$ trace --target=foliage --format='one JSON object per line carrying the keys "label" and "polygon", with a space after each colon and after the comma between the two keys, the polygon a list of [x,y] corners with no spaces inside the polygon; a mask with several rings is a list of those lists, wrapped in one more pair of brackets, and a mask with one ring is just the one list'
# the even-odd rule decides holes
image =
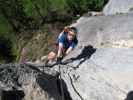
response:
{"label": "foliage", "polygon": [[90,10],[97,11],[101,11],[106,3],[109,1],[107,0],[66,0],[67,4],[68,4],[68,8],[70,11],[71,12],[72,11],[74,15],[80,14],[81,15],[89,10],[92,11]]}
{"label": "foliage", "polygon": [[4,49],[0,48],[2,51],[0,54],[1,58],[9,60],[7,59],[11,57],[13,61],[14,59],[13,55],[17,55],[18,57],[18,49],[16,45],[18,45],[16,39],[19,36],[25,36],[24,32],[25,34],[32,37],[32,36],[31,32],[26,32],[24,31],[34,30],[38,30],[42,28],[44,24],[53,24],[57,22],[60,22],[64,24],[64,25],[70,23],[73,19],[78,18],[75,16],[79,15],[83,15],[82,14],[92,10],[95,11],[101,11],[103,7],[107,2],[109,0],[0,0],[0,44],[1,42],[0,46],[4,46]]}
{"label": "foliage", "polygon": [[4,16],[0,15],[0,33],[6,33],[10,31],[11,30],[12,30],[10,25],[6,19],[5,20]]}
{"label": "foliage", "polygon": [[[6,18],[8,22],[12,27],[15,31],[19,31],[23,29],[30,29],[36,28],[47,22],[51,22],[51,23],[56,21],[60,21],[60,19],[67,22],[66,19],[68,19],[68,21],[74,17],[78,14],[80,14],[81,15],[89,10],[99,11],[102,10],[103,7],[107,1],[108,0],[1,0],[0,3],[0,13]],[[37,25],[32,25],[35,24]]]}
{"label": "foliage", "polygon": [[14,46],[13,43],[10,38],[7,37],[3,35],[1,36],[0,37],[0,62],[3,62],[1,63],[5,62],[6,63],[13,62],[14,59],[15,61],[15,53],[13,53],[14,47],[11,46]]}
{"label": "foliage", "polygon": [[1,18],[0,23],[0,63],[3,62],[13,62],[11,61],[15,60],[16,52],[17,52],[16,47],[17,49],[16,44],[16,37],[13,31],[12,30],[11,26],[5,18],[4,16],[0,15],[0,20]]}

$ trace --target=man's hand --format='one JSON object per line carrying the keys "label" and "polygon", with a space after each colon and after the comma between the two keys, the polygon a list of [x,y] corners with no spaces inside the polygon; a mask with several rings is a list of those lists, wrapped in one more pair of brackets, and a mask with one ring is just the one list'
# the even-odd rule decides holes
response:
{"label": "man's hand", "polygon": [[71,47],[69,47],[66,52],[66,56],[67,55],[74,49]]}

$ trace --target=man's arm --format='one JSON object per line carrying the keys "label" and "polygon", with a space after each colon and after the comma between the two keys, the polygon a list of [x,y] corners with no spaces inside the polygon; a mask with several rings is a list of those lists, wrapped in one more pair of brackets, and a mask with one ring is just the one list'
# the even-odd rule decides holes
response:
{"label": "man's arm", "polygon": [[77,45],[73,42],[67,50],[66,53],[66,55],[70,53],[76,46]]}
{"label": "man's arm", "polygon": [[57,57],[60,57],[62,54],[63,44],[61,43],[59,43],[58,54],[57,52]]}
{"label": "man's arm", "polygon": [[66,55],[70,53],[73,49],[74,48],[70,46],[67,50],[66,53]]}
{"label": "man's arm", "polygon": [[60,56],[62,56],[63,44],[61,43],[59,43],[59,46],[57,56],[57,63],[61,63],[62,57]]}

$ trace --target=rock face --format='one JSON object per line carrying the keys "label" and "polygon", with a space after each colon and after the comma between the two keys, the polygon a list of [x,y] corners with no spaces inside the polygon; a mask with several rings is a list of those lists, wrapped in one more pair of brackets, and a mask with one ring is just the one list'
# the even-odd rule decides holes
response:
{"label": "rock face", "polygon": [[[83,52],[80,54],[85,56],[86,55],[87,56],[84,58],[76,57],[76,60],[72,60],[74,61],[69,65],[74,68],[66,72],[68,73],[64,75],[64,79],[68,85],[68,90],[69,90],[71,95],[72,95],[73,100],[123,100],[126,98],[126,94],[133,89],[133,85],[132,84],[133,80],[132,78],[133,72],[132,74],[133,68],[132,69],[133,61],[133,50],[131,47],[130,49],[124,48],[119,49],[117,48],[99,48],[101,49],[96,49],[96,50],[92,55],[92,56],[87,57],[89,54],[85,53],[85,54]],[[93,51],[93,48],[85,47],[83,51],[85,51],[85,48],[92,49]]]}
{"label": "rock face", "polygon": [[73,24],[74,27],[75,25],[78,29],[79,35],[78,33],[79,38],[78,38],[80,47],[81,46],[84,46],[89,44],[94,46],[95,47],[100,47],[105,44],[110,43],[121,40],[132,40],[133,38],[133,27],[132,29],[133,21],[132,23],[133,14],[124,14],[126,15],[121,15],[107,16],[91,17],[85,17],[87,16],[82,17],[78,20],[76,24]]}
{"label": "rock face", "polygon": [[[77,23],[76,23],[72,25],[77,27],[79,32],[78,35],[79,43],[77,47],[71,54],[67,56],[65,60],[69,60],[67,61],[70,62],[65,65],[62,65],[62,69],[64,73],[62,75],[64,80],[67,85],[69,91],[72,98],[72,100],[124,100],[126,97],[127,93],[133,90],[132,79],[133,81],[132,75],[133,67],[132,69],[133,61],[133,49],[130,42],[133,40],[133,26],[132,28],[133,23],[132,22],[133,14],[126,14],[124,15],[107,16],[91,17],[83,17],[78,20]],[[124,43],[120,42],[124,40]],[[129,100],[131,99],[126,99]]]}
{"label": "rock face", "polygon": [[106,5],[103,11],[104,14],[107,15],[111,15],[123,13],[132,13],[133,11],[133,0],[109,0],[108,4]]}
{"label": "rock face", "polygon": [[[11,97],[7,94],[12,93],[14,96],[14,92],[18,94],[22,98],[25,100],[132,100],[133,96],[133,84],[132,86],[133,80],[133,75],[132,70],[133,72],[133,50],[132,46],[133,36],[133,24],[132,17],[133,19],[133,14],[124,14],[126,15],[103,16],[88,17],[86,16],[81,17],[73,26],[77,27],[78,31],[78,38],[79,42],[77,47],[65,58],[60,66],[56,64],[50,68],[45,67],[42,73],[42,66],[33,64],[32,65],[26,64],[16,64],[0,65],[0,93],[2,100],[6,97]],[[58,71],[60,74],[59,76]],[[18,99],[21,100],[23,99]]]}

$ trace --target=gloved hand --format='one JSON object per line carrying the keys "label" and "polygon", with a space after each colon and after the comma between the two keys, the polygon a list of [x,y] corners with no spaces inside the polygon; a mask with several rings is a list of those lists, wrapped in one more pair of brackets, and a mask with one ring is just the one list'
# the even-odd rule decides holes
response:
{"label": "gloved hand", "polygon": [[61,64],[62,57],[57,57],[57,63],[60,64]]}

